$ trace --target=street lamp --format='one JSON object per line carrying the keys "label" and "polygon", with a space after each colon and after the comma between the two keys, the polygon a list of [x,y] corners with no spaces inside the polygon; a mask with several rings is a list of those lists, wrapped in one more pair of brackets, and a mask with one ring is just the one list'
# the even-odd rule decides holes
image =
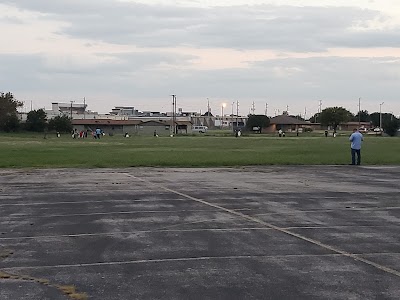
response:
{"label": "street lamp", "polygon": [[382,105],[385,103],[383,102],[381,103],[380,104],[380,130],[382,130]]}
{"label": "street lamp", "polygon": [[222,103],[221,110],[221,130],[223,126],[223,114],[224,116],[223,111],[226,106],[226,103]]}

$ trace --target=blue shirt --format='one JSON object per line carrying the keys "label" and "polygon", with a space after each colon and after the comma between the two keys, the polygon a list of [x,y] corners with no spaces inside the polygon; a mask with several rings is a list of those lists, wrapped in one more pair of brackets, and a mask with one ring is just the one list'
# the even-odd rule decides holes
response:
{"label": "blue shirt", "polygon": [[360,150],[361,149],[361,145],[363,140],[363,135],[359,132],[357,131],[352,134],[349,139],[351,142],[351,148],[356,150]]}

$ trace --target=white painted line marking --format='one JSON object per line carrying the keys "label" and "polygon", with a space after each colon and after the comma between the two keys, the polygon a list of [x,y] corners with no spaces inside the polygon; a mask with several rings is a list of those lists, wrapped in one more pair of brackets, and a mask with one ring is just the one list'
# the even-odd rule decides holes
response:
{"label": "white painted line marking", "polygon": [[[265,231],[274,230],[271,228],[264,227],[222,228],[208,228],[186,229],[167,229],[170,228],[177,227],[183,225],[189,225],[195,223],[201,223],[214,221],[216,219],[211,219],[209,220],[204,220],[196,222],[188,223],[176,224],[158,229],[148,230],[126,231],[109,232],[97,233],[83,233],[71,234],[49,235],[27,236],[1,237],[0,236],[0,240],[4,240],[6,241],[30,239],[32,240],[49,239],[55,238],[56,239],[65,237],[66,238],[71,238],[105,236],[132,235],[146,234],[150,233],[165,232],[190,232],[213,231],[229,232],[252,231]],[[293,227],[284,227],[283,229],[289,230],[298,229],[300,230],[305,229],[309,230],[316,229],[321,229],[326,230],[340,228],[385,228],[388,226],[332,226],[328,227],[320,226],[295,226]]]}
{"label": "white painted line marking", "polygon": [[[168,213],[172,215],[173,213],[190,212],[216,212],[219,210],[158,210],[160,211],[154,210],[150,210],[152,211],[131,211],[109,212],[88,213],[76,214],[52,214],[35,216],[30,214],[12,214],[8,216],[7,215],[7,220],[14,219],[18,219],[24,217],[46,218],[61,217],[76,217],[85,216],[108,215],[132,214],[148,213],[155,214],[159,213],[162,214]],[[250,209],[236,209],[239,211],[247,211]]]}
{"label": "white painted line marking", "polygon": [[149,182],[141,178],[139,178],[128,173],[125,174],[128,176],[134,178],[139,181],[145,182],[151,185],[156,186],[166,191],[185,197],[189,199],[221,210],[240,217],[257,223],[275,230],[297,238],[310,243],[344,256],[348,257],[374,267],[382,271],[389,273],[398,277],[400,277],[400,272],[396,270],[390,268],[361,257],[359,257],[353,254],[340,249],[321,242],[317,240],[313,239],[280,227],[274,225],[251,216],[246,215],[240,212],[217,205],[198,198],[193,197],[189,195],[171,189],[166,187]]}
{"label": "white painted line marking", "polygon": [[[334,253],[329,254],[299,254],[277,255],[249,255],[227,256],[213,256],[195,257],[177,258],[155,259],[145,259],[137,260],[119,261],[101,262],[91,263],[69,264],[47,265],[32,266],[12,267],[8,267],[1,269],[6,271],[11,270],[18,270],[41,269],[57,269],[64,268],[85,267],[109,266],[120,265],[141,264],[146,263],[158,263],[181,262],[199,261],[216,260],[224,260],[251,259],[288,259],[297,258],[332,257],[342,257],[342,254]],[[373,253],[370,255],[400,255],[400,253]],[[350,254],[358,259],[355,260],[361,259],[360,255],[365,255],[363,254]]]}
{"label": "white painted line marking", "polygon": [[100,200],[78,201],[72,201],[50,202],[34,202],[30,203],[28,202],[14,203],[0,204],[0,207],[19,206],[43,206],[50,205],[71,204],[80,204],[101,203],[134,203],[139,202],[137,203],[145,202],[143,203],[149,202],[153,202],[157,203],[166,201],[164,202],[172,201],[170,202],[181,201],[187,201],[187,199],[142,199],[144,200],[138,199],[134,199],[130,200],[126,199],[120,200],[115,200],[102,199],[104,200]]}

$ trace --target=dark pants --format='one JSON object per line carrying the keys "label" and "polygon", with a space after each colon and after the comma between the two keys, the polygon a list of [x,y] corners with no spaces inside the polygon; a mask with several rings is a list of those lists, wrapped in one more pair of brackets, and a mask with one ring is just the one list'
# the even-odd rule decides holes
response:
{"label": "dark pants", "polygon": [[[356,165],[354,164],[360,165],[361,161],[361,150],[359,149],[351,149],[352,163],[352,165]],[[357,162],[356,159],[356,154],[357,156]]]}

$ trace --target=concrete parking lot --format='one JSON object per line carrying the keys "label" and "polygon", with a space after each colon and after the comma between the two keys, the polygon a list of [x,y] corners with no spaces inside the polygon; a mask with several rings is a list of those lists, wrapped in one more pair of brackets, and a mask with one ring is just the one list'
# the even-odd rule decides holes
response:
{"label": "concrete parking lot", "polygon": [[132,168],[128,169],[96,169],[0,170],[0,299],[84,299],[86,295],[90,299],[400,299],[400,167],[308,166],[193,169]]}

